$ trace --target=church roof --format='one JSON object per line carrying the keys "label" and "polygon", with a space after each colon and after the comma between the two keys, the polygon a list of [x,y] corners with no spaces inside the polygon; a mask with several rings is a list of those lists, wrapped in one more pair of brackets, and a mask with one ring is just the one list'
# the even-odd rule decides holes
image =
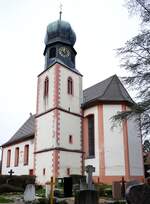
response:
{"label": "church roof", "polygon": [[35,131],[35,115],[31,115],[27,120],[19,129],[6,143],[2,145],[2,147],[14,144],[17,142],[20,142],[34,137]]}
{"label": "church roof", "polygon": [[83,93],[83,102],[82,107],[87,107],[96,102],[126,102],[129,104],[133,104],[134,102],[121,82],[117,76],[118,75],[113,75],[105,80],[84,90]]}

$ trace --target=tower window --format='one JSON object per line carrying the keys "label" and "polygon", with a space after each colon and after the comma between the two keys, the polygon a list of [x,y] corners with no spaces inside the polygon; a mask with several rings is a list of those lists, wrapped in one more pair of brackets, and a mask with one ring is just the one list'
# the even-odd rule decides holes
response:
{"label": "tower window", "polygon": [[15,161],[14,165],[17,166],[19,165],[19,148],[18,146],[15,150]]}
{"label": "tower window", "polygon": [[49,54],[49,58],[53,58],[56,57],[56,48],[54,47],[50,49]]}
{"label": "tower window", "polygon": [[46,171],[44,167],[43,169],[43,174],[44,176]]}
{"label": "tower window", "polygon": [[29,159],[29,145],[25,145],[24,148],[24,165],[28,165]]}
{"label": "tower window", "polygon": [[67,176],[70,176],[70,168],[67,168]]}
{"label": "tower window", "polygon": [[94,115],[89,115],[88,118],[88,144],[89,152],[89,156],[94,156],[95,154],[95,146],[94,131]]}
{"label": "tower window", "polygon": [[44,97],[48,96],[49,86],[49,81],[48,77],[46,77],[44,83]]}
{"label": "tower window", "polygon": [[7,167],[10,167],[11,155],[11,150],[8,150],[7,153]]}
{"label": "tower window", "polygon": [[73,81],[71,77],[69,77],[68,80],[68,94],[73,95]]}
{"label": "tower window", "polygon": [[71,135],[69,135],[69,143],[72,144],[73,144],[73,136]]}

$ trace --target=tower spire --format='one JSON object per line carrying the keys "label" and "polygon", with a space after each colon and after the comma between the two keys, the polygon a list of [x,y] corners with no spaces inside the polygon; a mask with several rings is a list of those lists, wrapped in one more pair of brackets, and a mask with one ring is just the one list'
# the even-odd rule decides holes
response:
{"label": "tower spire", "polygon": [[61,21],[62,11],[62,6],[63,6],[61,2],[60,3],[60,7],[59,18],[60,22]]}

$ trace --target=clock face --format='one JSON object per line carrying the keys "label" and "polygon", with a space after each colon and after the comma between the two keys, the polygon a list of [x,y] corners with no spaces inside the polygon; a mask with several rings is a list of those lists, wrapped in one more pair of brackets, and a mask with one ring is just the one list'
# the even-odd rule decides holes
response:
{"label": "clock face", "polygon": [[69,57],[70,53],[70,50],[68,48],[64,47],[60,47],[59,50],[59,54],[63,57]]}

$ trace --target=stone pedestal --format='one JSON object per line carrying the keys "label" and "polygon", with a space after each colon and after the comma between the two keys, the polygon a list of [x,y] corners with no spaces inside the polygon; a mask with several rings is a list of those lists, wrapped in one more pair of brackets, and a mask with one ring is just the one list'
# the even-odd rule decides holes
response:
{"label": "stone pedestal", "polygon": [[84,191],[80,191],[79,193],[75,198],[75,204],[96,204],[100,203],[98,201],[99,199],[98,192],[94,190],[82,190]]}

